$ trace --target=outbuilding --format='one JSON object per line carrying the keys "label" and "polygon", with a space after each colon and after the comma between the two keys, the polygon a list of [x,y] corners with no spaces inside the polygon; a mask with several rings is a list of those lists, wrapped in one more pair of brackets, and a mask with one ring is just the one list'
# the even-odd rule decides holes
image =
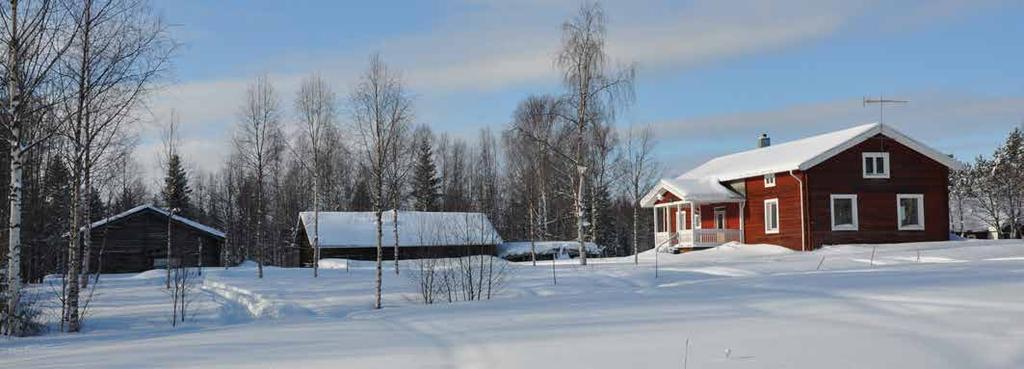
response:
{"label": "outbuilding", "polygon": [[[455,257],[475,255],[494,255],[498,244],[502,244],[502,239],[485,214],[465,212],[439,212],[397,211],[399,259]],[[376,216],[374,212],[320,212],[316,222],[313,212],[301,212],[299,216],[295,242],[299,248],[302,265],[311,265],[314,258],[314,236],[319,234],[320,258],[341,258],[361,260],[376,260],[377,250],[377,237]],[[394,223],[394,211],[385,211],[382,215],[381,241],[383,248],[383,259],[392,260],[395,256],[394,249],[396,237]]]}
{"label": "outbuilding", "polygon": [[[93,223],[91,227],[91,245],[90,272],[98,271],[105,273],[137,272],[165,267],[168,262],[173,266],[181,265],[190,267],[205,266],[222,266],[221,249],[226,238],[223,231],[179,215],[172,215],[168,210],[151,205],[145,204]],[[168,234],[171,236],[172,252],[169,260],[167,254]]]}

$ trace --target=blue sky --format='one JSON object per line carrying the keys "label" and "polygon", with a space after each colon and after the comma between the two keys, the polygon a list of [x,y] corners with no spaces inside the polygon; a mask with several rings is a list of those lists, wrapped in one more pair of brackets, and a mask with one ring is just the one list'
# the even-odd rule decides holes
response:
{"label": "blue sky", "polygon": [[[711,1],[635,1],[602,1],[608,16],[608,52],[615,61],[638,64],[637,102],[620,116],[617,125],[654,124],[660,133],[658,155],[671,175],[714,156],[749,148],[762,131],[778,142],[877,120],[878,109],[861,107],[861,97],[882,95],[912,100],[907,106],[889,108],[885,122],[961,159],[989,153],[1010,129],[1024,121],[1024,21],[1024,3],[1017,1]],[[416,122],[431,124],[435,129],[470,138],[484,125],[499,129],[506,124],[517,102],[531,93],[558,93],[559,81],[551,60],[560,39],[560,24],[578,8],[579,1],[542,0],[328,1],[221,1],[157,0],[153,8],[165,17],[182,46],[177,53],[172,77],[150,101],[155,123],[167,118],[173,108],[182,121],[182,149],[195,171],[211,171],[221,167],[246,83],[265,72],[278,87],[288,120],[297,82],[314,71],[324,74],[342,97],[347,93],[372,52],[381,51],[387,62],[401,71],[415,98]],[[153,169],[159,144],[156,123],[144,128],[139,160]]]}

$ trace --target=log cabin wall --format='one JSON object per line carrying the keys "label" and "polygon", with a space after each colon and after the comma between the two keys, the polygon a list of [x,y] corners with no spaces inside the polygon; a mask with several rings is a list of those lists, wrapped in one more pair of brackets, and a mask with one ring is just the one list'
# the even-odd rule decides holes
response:
{"label": "log cabin wall", "polygon": [[[91,272],[95,272],[97,267],[104,273],[137,272],[154,269],[154,260],[166,258],[168,218],[164,215],[149,209],[145,209],[92,229],[92,248],[90,266]],[[202,258],[204,266],[221,266],[221,248],[224,240],[176,221],[172,228],[172,258],[178,258],[187,266],[197,266],[199,259],[199,241],[203,242],[203,254]]]}

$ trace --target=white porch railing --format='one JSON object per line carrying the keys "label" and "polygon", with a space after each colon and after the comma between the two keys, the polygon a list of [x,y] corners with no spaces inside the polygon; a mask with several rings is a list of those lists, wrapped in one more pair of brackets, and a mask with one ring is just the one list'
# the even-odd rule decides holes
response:
{"label": "white porch railing", "polygon": [[661,232],[655,234],[655,244],[664,249],[675,248],[695,248],[712,247],[731,242],[741,242],[741,230],[735,229],[697,229],[695,230],[683,230],[675,233]]}
{"label": "white porch railing", "polygon": [[729,242],[739,242],[741,239],[741,231],[736,229],[697,229],[692,231],[692,237],[691,241],[694,247],[708,247],[720,245]]}

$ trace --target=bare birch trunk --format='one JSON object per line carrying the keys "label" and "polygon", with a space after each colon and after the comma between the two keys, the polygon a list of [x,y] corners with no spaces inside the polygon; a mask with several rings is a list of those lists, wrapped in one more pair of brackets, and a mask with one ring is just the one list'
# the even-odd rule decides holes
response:
{"label": "bare birch trunk", "polygon": [[[67,332],[77,332],[80,330],[79,311],[79,298],[80,284],[77,282],[80,274],[80,257],[79,255],[80,233],[78,226],[81,222],[81,215],[80,211],[81,201],[81,182],[75,174],[72,198],[71,215],[72,219],[71,226],[67,260],[68,266],[65,282],[67,286],[66,308]],[[79,159],[75,161],[76,173],[81,173],[81,164]]]}
{"label": "bare birch trunk", "polygon": [[529,203],[528,209],[529,215],[529,229],[531,249],[530,252],[532,266],[536,266],[536,247],[535,243],[536,239],[535,224],[535,220],[533,200],[531,199]]}
{"label": "bare birch trunk", "polygon": [[[10,164],[11,176],[9,203],[10,201],[8,263],[7,280],[8,297],[7,306],[7,322],[3,325],[7,335],[16,335],[20,333],[19,324],[17,320],[21,314],[21,308],[20,295],[22,287],[21,272],[21,245],[20,238],[22,207],[22,195],[23,161],[21,146],[16,142],[11,142],[10,147],[11,160]],[[16,135],[20,135],[20,128],[15,128]]]}
{"label": "bare birch trunk", "polygon": [[[313,203],[313,213],[314,217],[313,221],[314,225],[313,246],[313,262],[314,278],[318,278],[319,272],[320,247],[319,242],[319,176],[314,172],[313,180],[314,184]],[[317,160],[318,159],[314,158],[314,171],[318,171]],[[313,147],[315,151],[317,148]]]}
{"label": "bare birch trunk", "polygon": [[394,270],[396,275],[399,275],[399,240],[398,207],[397,192],[395,198],[393,205],[395,206],[393,210],[393,221],[394,243]]}
{"label": "bare birch trunk", "polygon": [[638,249],[638,228],[639,208],[638,203],[634,202],[633,206],[632,227],[634,262],[635,266],[639,264],[638,257],[639,252]]}
{"label": "bare birch trunk", "polygon": [[172,247],[172,225],[173,209],[167,209],[168,213],[167,223],[167,227],[166,260],[165,264],[166,276],[166,288],[169,289],[171,288],[171,269]]}
{"label": "bare birch trunk", "polygon": [[379,310],[382,306],[382,259],[383,255],[382,242],[382,211],[378,204],[378,209],[375,210],[376,224],[376,239],[377,243],[376,262],[375,289],[375,299],[374,308]]}

